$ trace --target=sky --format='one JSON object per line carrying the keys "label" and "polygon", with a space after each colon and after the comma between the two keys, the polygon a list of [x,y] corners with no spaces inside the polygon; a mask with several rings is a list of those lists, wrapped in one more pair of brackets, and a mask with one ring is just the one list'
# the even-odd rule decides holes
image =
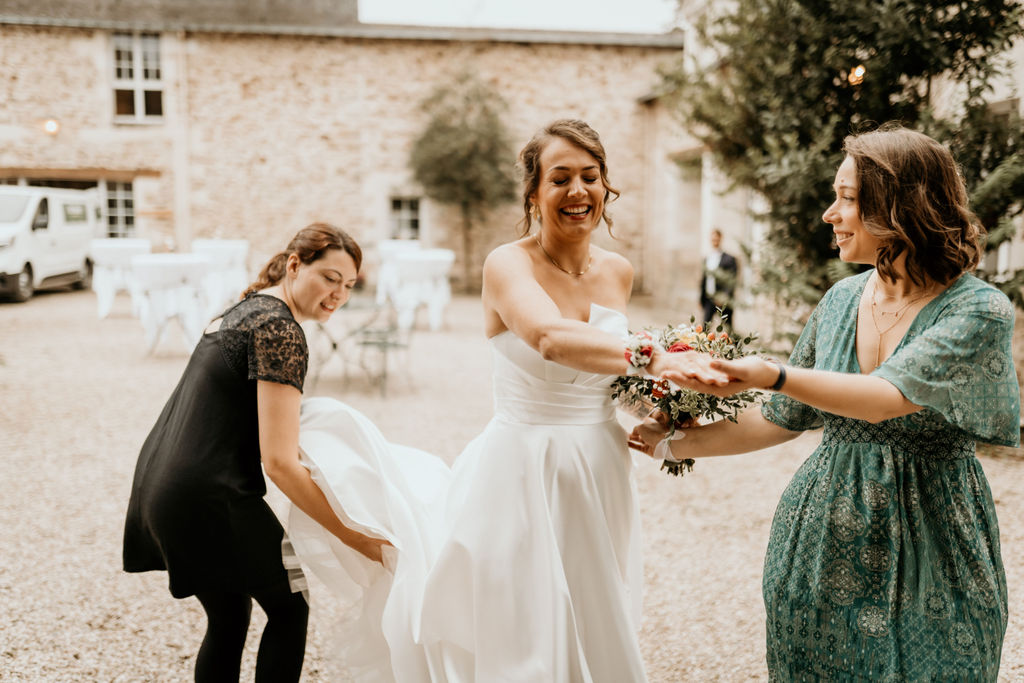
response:
{"label": "sky", "polygon": [[360,22],[460,27],[513,28],[526,29],[661,33],[671,30],[677,0],[359,0]]}

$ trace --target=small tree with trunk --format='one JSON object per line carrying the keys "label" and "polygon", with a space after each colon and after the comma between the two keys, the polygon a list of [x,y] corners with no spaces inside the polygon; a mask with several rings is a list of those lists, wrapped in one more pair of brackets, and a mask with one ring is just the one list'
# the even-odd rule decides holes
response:
{"label": "small tree with trunk", "polygon": [[500,95],[471,71],[463,71],[450,82],[439,86],[427,97],[422,106],[428,117],[427,125],[413,144],[410,163],[414,176],[428,197],[440,203],[457,206],[460,211],[464,274],[463,284],[467,292],[472,286],[474,231],[490,209],[515,198],[514,153],[508,132],[501,117],[508,107]]}

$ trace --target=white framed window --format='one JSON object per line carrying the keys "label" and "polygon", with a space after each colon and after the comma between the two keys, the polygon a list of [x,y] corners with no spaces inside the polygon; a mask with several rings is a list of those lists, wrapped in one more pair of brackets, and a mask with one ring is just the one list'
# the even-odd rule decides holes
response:
{"label": "white framed window", "polygon": [[86,205],[83,203],[73,203],[69,202],[62,205],[65,223],[83,223],[88,221],[88,214]]}
{"label": "white framed window", "polygon": [[155,33],[134,33],[116,32],[112,34],[113,64],[114,122],[124,123],[158,122],[163,120],[163,86],[159,35]]}
{"label": "white framed window", "polygon": [[111,182],[106,182],[107,210],[107,236],[112,237],[130,237],[134,235],[135,229],[134,201],[133,197],[132,182]]}
{"label": "white framed window", "polygon": [[420,218],[419,207],[419,197],[391,197],[390,230],[392,239],[419,239]]}

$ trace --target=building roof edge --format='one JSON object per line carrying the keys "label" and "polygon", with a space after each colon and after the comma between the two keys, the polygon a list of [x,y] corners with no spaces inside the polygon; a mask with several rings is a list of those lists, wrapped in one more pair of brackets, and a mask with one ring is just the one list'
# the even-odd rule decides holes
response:
{"label": "building roof edge", "polygon": [[684,45],[683,33],[679,31],[661,34],[559,31],[520,29],[416,26],[381,24],[357,24],[341,26],[218,24],[202,24],[183,21],[117,21],[98,19],[32,17],[0,14],[0,24],[130,31],[181,31],[201,33],[218,33],[290,35],[348,38],[426,41],[542,43],[547,44],[573,44],[682,49]]}

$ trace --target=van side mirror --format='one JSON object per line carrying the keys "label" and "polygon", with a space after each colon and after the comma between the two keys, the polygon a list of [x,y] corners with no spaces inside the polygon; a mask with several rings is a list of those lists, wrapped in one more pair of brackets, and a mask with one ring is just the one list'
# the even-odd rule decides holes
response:
{"label": "van side mirror", "polygon": [[48,205],[47,198],[43,197],[40,202],[33,220],[32,225],[32,230],[45,229],[48,227]]}

